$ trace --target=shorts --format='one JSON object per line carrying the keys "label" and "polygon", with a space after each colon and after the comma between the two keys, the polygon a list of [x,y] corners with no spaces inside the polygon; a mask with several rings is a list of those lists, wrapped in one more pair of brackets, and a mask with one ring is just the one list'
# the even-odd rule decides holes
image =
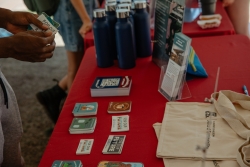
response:
{"label": "shorts", "polygon": [[[60,34],[62,37],[65,44],[65,49],[68,51],[75,52],[82,51],[84,48],[84,44],[83,39],[79,32],[79,30],[83,24],[82,20],[81,19],[71,3],[70,0],[60,0],[60,3],[56,12],[54,15],[54,20],[58,22],[59,22],[60,25],[58,29]],[[83,0],[86,9],[91,19],[92,19],[94,6],[95,5],[94,0]]]}

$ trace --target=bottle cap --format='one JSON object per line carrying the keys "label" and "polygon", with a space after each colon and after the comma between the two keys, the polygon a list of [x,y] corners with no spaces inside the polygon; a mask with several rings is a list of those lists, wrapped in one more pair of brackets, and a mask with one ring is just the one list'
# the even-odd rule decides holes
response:
{"label": "bottle cap", "polygon": [[116,11],[116,3],[109,3],[105,5],[105,10],[108,11]]}
{"label": "bottle cap", "polygon": [[101,18],[106,16],[105,11],[105,9],[95,9],[93,12],[94,18]]}
{"label": "bottle cap", "polygon": [[119,18],[125,18],[129,17],[129,10],[127,9],[117,9],[116,12],[116,17]]}
{"label": "bottle cap", "polygon": [[146,5],[146,1],[136,1],[134,2],[135,6],[135,9],[142,9],[146,8],[147,4]]}
{"label": "bottle cap", "polygon": [[131,4],[131,0],[120,0],[119,3],[126,3]]}
{"label": "bottle cap", "polygon": [[106,2],[106,4],[113,3],[117,3],[116,0],[106,0],[105,4]]}
{"label": "bottle cap", "polygon": [[128,9],[130,12],[131,8],[131,4],[121,3],[123,4],[118,4],[117,7],[117,9]]}

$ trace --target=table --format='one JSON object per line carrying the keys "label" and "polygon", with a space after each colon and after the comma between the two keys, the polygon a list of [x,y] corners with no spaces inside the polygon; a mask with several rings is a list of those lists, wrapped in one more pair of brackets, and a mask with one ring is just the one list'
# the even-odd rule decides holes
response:
{"label": "table", "polygon": [[[39,165],[39,167],[47,167],[51,165],[54,160],[81,160],[85,167],[96,167],[101,160],[106,160],[143,162],[146,167],[164,167],[163,163],[161,159],[156,158],[157,139],[152,125],[157,122],[161,122],[163,118],[165,106],[167,100],[157,91],[160,72],[160,68],[151,61],[151,57],[145,58],[138,58],[136,61],[136,67],[128,70],[119,69],[117,64],[109,68],[98,68],[96,64],[95,53],[95,48],[91,47],[86,52],[65,103],[58,121],[55,127]],[[220,67],[220,72],[218,86],[218,90],[231,90],[242,93],[242,85],[250,86],[250,65],[250,55],[249,50],[250,46],[250,42],[247,37],[239,35],[228,35],[224,36],[199,38],[193,39],[192,44],[205,68],[206,68],[209,78],[198,78],[187,82],[192,95],[190,99],[181,100],[185,102],[190,101],[201,102],[213,92],[216,78],[217,69]],[[98,97],[92,98],[90,95],[90,87],[96,76],[114,76],[117,75],[132,75],[132,86],[130,96],[116,97]],[[98,102],[97,125],[93,134],[69,134],[69,127],[73,118],[72,111],[76,102]],[[108,103],[111,101],[125,101],[132,100],[132,111],[128,114],[130,117],[130,132],[111,133],[111,114],[107,114]],[[123,149],[122,154],[118,155],[106,155],[102,154],[102,150],[109,135],[116,134],[127,135]],[[80,139],[94,139],[94,144],[90,155],[75,155]]]}
{"label": "table", "polygon": [[[208,29],[201,29],[197,24],[198,17],[195,21],[194,21],[190,23],[184,23],[183,28],[183,33],[188,36],[192,38],[196,37],[213,36],[226,35],[230,35],[235,34],[234,28],[223,6],[221,1],[217,1],[216,12],[216,13],[221,14],[222,18],[221,24],[220,27],[216,28]],[[88,47],[93,46],[94,46],[94,41],[93,32],[89,32],[85,37],[84,39],[84,43],[85,51]],[[153,39],[154,32],[155,31],[151,30],[151,38]]]}

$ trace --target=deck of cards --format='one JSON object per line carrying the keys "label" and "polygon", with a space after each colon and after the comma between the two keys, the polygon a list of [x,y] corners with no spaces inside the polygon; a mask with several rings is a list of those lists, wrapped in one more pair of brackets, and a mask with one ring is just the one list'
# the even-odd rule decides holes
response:
{"label": "deck of cards", "polygon": [[131,106],[132,102],[130,101],[124,101],[120,102],[110,102],[108,108],[107,112],[110,113],[127,113],[131,111]]}
{"label": "deck of cards", "polygon": [[70,161],[62,160],[57,160],[53,162],[52,167],[83,167],[82,162],[79,160],[68,160]]}
{"label": "deck of cards", "polygon": [[99,162],[99,163],[97,167],[144,167],[144,165],[142,163],[138,162],[127,162],[111,161],[103,161]]}
{"label": "deck of cards", "polygon": [[103,149],[102,153],[105,154],[121,154],[124,143],[126,136],[127,135],[109,135],[108,139]]}
{"label": "deck of cards", "polygon": [[93,133],[96,125],[97,120],[96,117],[90,117],[88,118],[73,118],[72,122],[69,129],[69,133],[72,134],[80,134]]}
{"label": "deck of cards", "polygon": [[95,115],[97,114],[98,104],[97,102],[93,102],[89,103],[76,103],[74,108],[72,112],[74,116],[86,116]]}
{"label": "deck of cards", "polygon": [[76,155],[89,154],[90,154],[91,150],[93,145],[94,139],[81,139],[79,143],[78,147],[76,151]]}
{"label": "deck of cards", "polygon": [[111,132],[120,132],[129,131],[129,117],[128,115],[125,115],[121,116],[112,116],[112,123]]}

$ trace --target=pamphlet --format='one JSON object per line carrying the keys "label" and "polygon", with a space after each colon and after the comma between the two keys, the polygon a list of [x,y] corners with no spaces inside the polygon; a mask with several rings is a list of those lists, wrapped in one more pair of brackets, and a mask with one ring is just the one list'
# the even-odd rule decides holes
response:
{"label": "pamphlet", "polygon": [[191,39],[185,35],[181,33],[176,33],[175,36],[173,45],[170,58],[168,63],[167,66],[165,74],[164,74],[160,89],[159,91],[170,101],[176,100],[181,98],[181,94],[184,82],[185,82],[186,71],[188,63],[188,57],[190,53],[191,41]]}
{"label": "pamphlet", "polygon": [[158,0],[156,1],[155,14],[155,32],[154,37],[153,58],[152,56],[153,60],[160,68],[162,65],[167,65],[169,59],[173,44],[174,34],[182,31],[182,29],[184,21],[184,11],[185,1],[181,0]]}

